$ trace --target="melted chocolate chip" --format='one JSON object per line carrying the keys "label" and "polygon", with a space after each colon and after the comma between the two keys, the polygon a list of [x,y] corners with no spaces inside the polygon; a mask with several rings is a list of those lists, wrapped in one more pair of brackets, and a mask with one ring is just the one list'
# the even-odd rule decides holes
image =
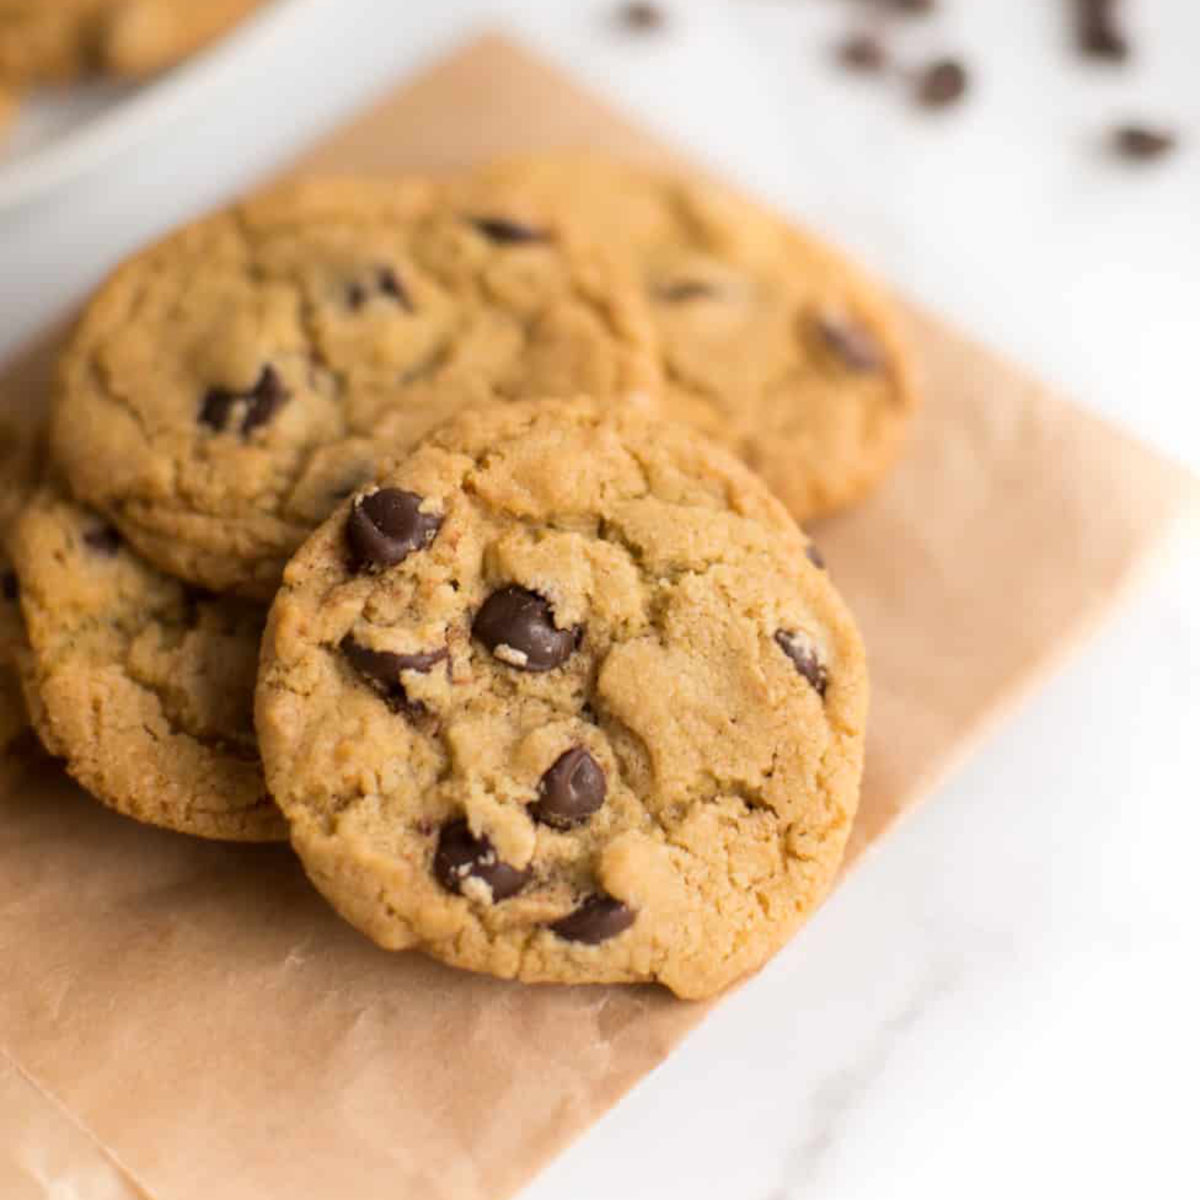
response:
{"label": "melted chocolate chip", "polygon": [[663,285],[656,290],[655,294],[658,299],[670,303],[681,303],[703,298],[707,298],[716,295],[716,290],[712,285],[698,280],[681,280],[676,282]]}
{"label": "melted chocolate chip", "polygon": [[550,240],[546,231],[503,217],[474,217],[471,224],[491,241],[502,244],[523,244],[540,242]]}
{"label": "melted chocolate chip", "polygon": [[871,33],[856,33],[847,37],[836,46],[836,56],[839,63],[849,70],[866,73],[880,72],[887,64],[887,52],[881,40]]}
{"label": "melted chocolate chip", "polygon": [[824,699],[828,683],[828,673],[826,667],[819,660],[815,646],[805,635],[781,629],[775,633],[774,640],[791,661],[798,673],[806,679],[820,696]]}
{"label": "melted chocolate chip", "polygon": [[407,670],[428,673],[435,665],[448,657],[448,651],[444,648],[433,651],[404,654],[386,651],[377,651],[361,645],[348,636],[341,642],[341,650],[352,667],[396,709],[416,713],[423,711],[423,706],[410,700],[400,679],[401,672]]}
{"label": "melted chocolate chip", "polygon": [[1129,42],[1119,27],[1116,10],[1116,0],[1075,0],[1076,14],[1076,33],[1079,50],[1087,56],[1106,59],[1112,61],[1123,61],[1128,57],[1130,50]]}
{"label": "melted chocolate chip", "polygon": [[467,878],[478,878],[490,888],[494,902],[499,902],[517,893],[528,882],[531,872],[513,867],[499,860],[491,843],[486,837],[477,837],[472,833],[466,820],[457,820],[443,826],[434,859],[434,873],[445,890],[460,893]]}
{"label": "melted chocolate chip", "polygon": [[543,775],[539,785],[539,797],[531,809],[533,816],[541,822],[563,829],[582,823],[603,805],[607,788],[605,772],[592,755],[583,747],[575,747],[562,754]]}
{"label": "melted chocolate chip", "polygon": [[825,569],[826,563],[824,558],[817,546],[813,543],[809,543],[805,552],[808,559],[813,565],[820,569]]}
{"label": "melted chocolate chip", "polygon": [[219,433],[227,430],[237,414],[242,413],[238,431],[244,439],[257,428],[270,422],[291,396],[275,368],[268,364],[263,369],[257,381],[248,392],[237,392],[221,387],[210,388],[203,398],[198,416],[199,421]]}
{"label": "melted chocolate chip", "polygon": [[19,581],[15,571],[8,569],[0,573],[0,591],[5,601],[14,602],[19,598]]}
{"label": "melted chocolate chip", "polygon": [[608,940],[627,930],[635,921],[637,913],[615,898],[602,893],[591,895],[571,913],[549,926],[554,933],[565,940],[591,945],[595,945]]}
{"label": "melted chocolate chip", "polygon": [[[415,311],[410,297],[395,270],[387,265],[376,269],[373,282],[374,291],[395,301],[400,307],[409,312]],[[347,287],[347,301],[352,310],[358,310],[365,304],[370,294],[370,288],[359,281],[353,281]]]}
{"label": "melted chocolate chip", "polygon": [[881,346],[866,328],[849,319],[826,314],[819,317],[817,323],[821,337],[829,348],[848,369],[857,373],[877,373],[884,368],[886,360]]}
{"label": "melted chocolate chip", "polygon": [[921,106],[932,109],[947,107],[959,101],[967,91],[968,79],[966,68],[957,60],[947,58],[934,61],[917,74],[915,84],[915,98]]}
{"label": "melted chocolate chip", "polygon": [[1151,161],[1165,156],[1175,149],[1177,142],[1177,136],[1166,130],[1131,125],[1117,128],[1113,133],[1113,149],[1120,157],[1134,161]]}
{"label": "melted chocolate chip", "polygon": [[89,548],[106,557],[115,557],[122,545],[122,539],[119,533],[112,527],[108,525],[101,525],[86,531],[83,535],[83,541]]}
{"label": "melted chocolate chip", "polygon": [[549,671],[566,661],[580,643],[583,633],[582,627],[556,629],[550,603],[536,593],[515,585],[510,585],[492,594],[482,606],[474,619],[472,632],[496,657],[510,666],[533,672]]}
{"label": "melted chocolate chip", "polygon": [[403,561],[410,553],[427,548],[436,536],[442,523],[442,516],[421,511],[423,497],[399,488],[383,488],[360,498],[352,504],[346,527],[346,536],[357,567],[387,567]]}

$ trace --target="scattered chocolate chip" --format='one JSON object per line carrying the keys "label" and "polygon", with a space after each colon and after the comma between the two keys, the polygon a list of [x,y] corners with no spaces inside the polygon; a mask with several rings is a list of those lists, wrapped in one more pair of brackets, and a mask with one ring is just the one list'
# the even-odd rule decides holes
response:
{"label": "scattered chocolate chip", "polygon": [[837,44],[835,51],[838,62],[849,70],[866,73],[880,72],[887,64],[887,52],[881,40],[873,34],[864,32],[850,35]]}
{"label": "scattered chocolate chip", "polygon": [[809,543],[806,549],[806,556],[813,565],[820,569],[825,569],[826,565],[824,557],[818,548],[814,543]]}
{"label": "scattered chocolate chip", "polygon": [[549,926],[554,933],[565,940],[591,945],[595,945],[611,939],[629,928],[636,920],[636,913],[618,900],[600,892],[591,896],[571,913]]}
{"label": "scattered chocolate chip", "polygon": [[1115,61],[1123,61],[1129,56],[1130,44],[1119,26],[1116,0],[1073,0],[1076,10],[1076,33],[1079,50],[1087,56]]}
{"label": "scattered chocolate chip", "polygon": [[710,297],[716,294],[715,288],[711,285],[702,281],[694,280],[682,280],[660,286],[655,290],[655,294],[658,299],[670,303],[680,303],[702,298]]}
{"label": "scattered chocolate chip", "polygon": [[1120,157],[1134,161],[1151,161],[1164,157],[1175,149],[1178,143],[1177,137],[1173,132],[1162,129],[1153,129],[1143,126],[1129,125],[1114,129],[1112,136],[1112,145],[1114,150]]}
{"label": "scattered chocolate chip", "polygon": [[122,542],[121,536],[114,528],[108,525],[102,525],[86,531],[83,536],[83,540],[86,545],[100,554],[109,557],[115,556],[121,548]]}
{"label": "scattered chocolate chip", "polygon": [[[410,313],[415,309],[410,298],[399,277],[392,267],[385,266],[376,269],[374,277],[374,289],[378,294],[386,296],[395,301],[401,307]],[[352,310],[357,310],[365,304],[370,294],[370,288],[358,281],[353,281],[347,287],[347,301]]]}
{"label": "scattered chocolate chip", "polygon": [[660,29],[666,24],[666,15],[661,8],[651,3],[634,2],[623,5],[618,14],[621,24],[628,29],[638,32],[648,32]]}
{"label": "scattered chocolate chip", "polygon": [[442,516],[421,511],[422,497],[406,490],[395,488],[383,488],[359,498],[352,504],[346,527],[347,540],[357,567],[387,567],[403,561],[410,553],[427,548],[436,536],[442,523]]}
{"label": "scattered chocolate chip", "polygon": [[448,658],[448,651],[444,648],[433,651],[408,654],[373,650],[354,641],[350,635],[341,642],[341,649],[351,666],[396,709],[417,712],[423,711],[423,707],[409,699],[400,678],[400,672],[407,670],[428,673],[434,665]]}
{"label": "scattered chocolate chip", "polygon": [[934,12],[937,6],[936,0],[885,0],[886,4],[895,11],[915,15],[925,15]]}
{"label": "scattered chocolate chip", "polygon": [[933,62],[917,73],[915,83],[915,98],[920,105],[927,108],[940,108],[949,106],[959,101],[967,91],[968,77],[965,67],[955,59],[945,58]]}
{"label": "scattered chocolate chip", "polygon": [[776,632],[775,641],[791,661],[800,675],[804,677],[823,699],[825,695],[828,683],[828,673],[826,667],[820,662],[815,648],[809,639],[802,634],[781,629]]}
{"label": "scattered chocolate chip", "polygon": [[575,747],[562,754],[543,775],[539,785],[539,798],[531,808],[532,815],[539,821],[563,829],[582,823],[603,805],[607,788],[605,772],[592,755],[583,747]]}
{"label": "scattered chocolate chip", "polygon": [[457,820],[443,826],[434,859],[434,872],[439,882],[448,891],[460,893],[467,878],[477,878],[490,887],[493,902],[502,901],[517,893],[529,880],[531,871],[517,869],[499,860],[491,843],[486,837],[477,837],[472,833],[466,820]]}
{"label": "scattered chocolate chip", "polygon": [[472,633],[501,661],[516,668],[533,672],[548,671],[561,665],[579,645],[583,634],[582,628],[556,629],[550,604],[538,594],[518,586],[510,585],[492,594],[485,602],[474,619]]}
{"label": "scattered chocolate chip", "polygon": [[227,430],[238,410],[242,413],[239,429],[242,438],[248,437],[255,429],[268,423],[291,396],[277,371],[269,363],[263,369],[257,381],[249,391],[237,392],[221,387],[210,388],[203,398],[198,416],[199,421],[219,433]]}
{"label": "scattered chocolate chip", "polygon": [[864,327],[848,318],[835,316],[827,313],[817,317],[818,329],[825,343],[849,370],[859,373],[876,373],[883,369],[886,361],[883,350],[872,334]]}
{"label": "scattered chocolate chip", "polygon": [[546,231],[502,217],[474,217],[471,222],[482,234],[494,242],[502,244],[523,244],[540,242],[549,240],[549,235]]}
{"label": "scattered chocolate chip", "polygon": [[19,598],[19,581],[15,571],[8,569],[0,573],[0,591],[5,601],[14,602]]}

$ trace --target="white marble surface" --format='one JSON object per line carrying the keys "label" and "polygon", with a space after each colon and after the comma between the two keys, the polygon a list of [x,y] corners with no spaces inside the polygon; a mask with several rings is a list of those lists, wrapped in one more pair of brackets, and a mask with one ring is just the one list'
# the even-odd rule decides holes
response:
{"label": "white marble surface", "polygon": [[[1195,922],[1200,909],[1200,751],[1200,555],[1184,540],[1162,573],[1065,671],[852,876],[800,938],[526,1192],[528,1200],[761,1200],[1082,1195],[1197,1196],[1200,1186],[1194,1143],[1200,1048]],[[978,73],[970,103],[938,117],[916,113],[886,88],[840,76],[826,60],[845,7],[835,0],[731,0],[723,5],[674,2],[670,34],[633,41],[613,35],[606,4],[509,0],[491,13],[647,121],[855,249],[899,286],[1179,459],[1200,470],[1200,390],[1194,356],[1200,337],[1200,6],[1164,0],[1133,4],[1138,63],[1123,72],[1084,67],[1069,52],[1058,1],[943,0],[946,16],[906,28],[906,55],[961,49]],[[0,215],[0,352],[80,294],[124,250],[251,179],[383,85],[481,24],[485,6],[466,0],[293,0],[293,12],[255,47],[228,45],[186,112],[140,146],[32,205]],[[1141,114],[1180,125],[1188,139],[1174,160],[1135,171],[1106,159],[1097,142],[1111,120]]]}

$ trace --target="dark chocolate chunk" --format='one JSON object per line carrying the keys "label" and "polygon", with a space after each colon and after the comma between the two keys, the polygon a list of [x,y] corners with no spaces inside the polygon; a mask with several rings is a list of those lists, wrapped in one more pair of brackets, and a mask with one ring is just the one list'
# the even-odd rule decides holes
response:
{"label": "dark chocolate chunk", "polygon": [[805,678],[823,699],[825,695],[828,683],[828,673],[826,667],[820,662],[815,646],[804,634],[780,629],[775,633],[774,640],[791,661],[799,674]]}
{"label": "dark chocolate chunk", "polygon": [[1087,56],[1115,61],[1124,61],[1129,55],[1130,49],[1129,42],[1119,26],[1116,0],[1074,0],[1076,11],[1076,34],[1079,50]]}
{"label": "dark chocolate chunk", "polygon": [[716,289],[710,284],[697,280],[681,280],[660,286],[655,291],[655,296],[662,301],[670,303],[682,303],[697,299],[710,297],[716,294]]}
{"label": "dark chocolate chunk", "polygon": [[1167,130],[1135,125],[1127,125],[1115,129],[1112,136],[1113,149],[1120,157],[1133,161],[1151,161],[1164,157],[1177,147],[1177,138],[1175,134]]}
{"label": "dark chocolate chunk", "polygon": [[0,573],[0,593],[5,601],[14,602],[19,598],[19,581],[15,571],[8,569]]}
{"label": "dark chocolate chunk", "polygon": [[435,665],[448,657],[448,651],[444,648],[432,651],[409,654],[373,650],[356,642],[349,635],[341,642],[341,649],[351,666],[396,709],[417,712],[423,711],[423,706],[410,700],[400,679],[401,672],[407,670],[428,673]]}
{"label": "dark chocolate chunk", "polygon": [[515,868],[499,860],[491,843],[486,837],[477,837],[472,833],[466,820],[458,820],[445,825],[441,831],[434,859],[434,872],[439,882],[448,891],[460,893],[464,882],[470,877],[479,879],[490,888],[493,901],[498,902],[515,895],[528,881],[532,872]]}
{"label": "dark chocolate chunk", "polygon": [[585,821],[604,804],[607,788],[605,772],[592,755],[583,747],[574,747],[561,755],[543,775],[539,785],[539,797],[530,810],[538,821],[560,828],[569,828]]}
{"label": "dark chocolate chunk", "polygon": [[[410,312],[415,311],[411,299],[394,269],[389,266],[384,266],[376,269],[374,276],[374,291],[393,300],[401,307]],[[352,309],[357,310],[365,304],[370,294],[370,288],[359,281],[352,281],[347,287],[347,302]]]}
{"label": "dark chocolate chunk", "polygon": [[824,558],[817,546],[812,542],[806,548],[806,556],[812,564],[820,569],[825,569],[826,563]]}
{"label": "dark chocolate chunk", "polygon": [[546,231],[507,218],[479,216],[472,218],[473,225],[485,236],[492,241],[501,244],[525,244],[550,240]]}
{"label": "dark chocolate chunk", "polygon": [[631,2],[623,5],[619,11],[619,18],[622,25],[628,29],[638,32],[648,32],[660,29],[666,24],[666,15],[660,7],[652,3],[640,2]]}
{"label": "dark chocolate chunk", "polygon": [[[583,631],[581,627],[557,629],[549,602],[536,593],[512,584],[492,594],[485,602],[474,619],[472,633],[500,660],[516,668],[534,672],[551,670],[565,662],[581,642]],[[514,654],[496,654],[501,647],[505,647]]]}
{"label": "dark chocolate chunk", "polygon": [[967,91],[968,77],[965,67],[956,59],[944,58],[933,62],[917,73],[915,83],[915,96],[919,104],[927,108],[943,108],[958,102]]}
{"label": "dark chocolate chunk", "polygon": [[863,32],[850,35],[837,44],[835,49],[838,62],[849,70],[866,73],[880,72],[887,64],[887,52],[881,40],[872,33]]}
{"label": "dark chocolate chunk", "polygon": [[346,536],[357,567],[387,567],[403,561],[410,553],[427,548],[436,536],[442,523],[442,516],[421,511],[423,497],[399,488],[384,488],[361,497],[352,504],[346,527]]}
{"label": "dark chocolate chunk", "polygon": [[83,542],[91,549],[106,557],[114,557],[122,546],[122,539],[119,533],[112,527],[108,525],[100,525],[86,531],[83,535]]}
{"label": "dark chocolate chunk", "polygon": [[608,940],[627,930],[635,921],[637,913],[615,898],[599,892],[587,898],[571,913],[548,926],[554,933],[565,940],[591,945],[595,945]]}
{"label": "dark chocolate chunk", "polygon": [[848,369],[857,373],[876,373],[882,370],[887,362],[882,348],[874,337],[866,328],[847,317],[840,317],[826,313],[817,318],[818,329],[825,343]]}
{"label": "dark chocolate chunk", "polygon": [[226,431],[234,420],[236,414],[240,412],[239,432],[243,438],[248,437],[255,429],[268,423],[291,397],[276,369],[268,363],[263,369],[257,381],[249,391],[237,392],[221,387],[210,388],[203,397],[198,417],[199,421],[219,433]]}

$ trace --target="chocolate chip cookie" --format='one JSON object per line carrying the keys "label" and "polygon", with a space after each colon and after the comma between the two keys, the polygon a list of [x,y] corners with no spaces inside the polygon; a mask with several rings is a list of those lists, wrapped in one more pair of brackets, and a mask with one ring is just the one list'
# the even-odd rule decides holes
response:
{"label": "chocolate chip cookie", "polygon": [[138,820],[205,837],[252,841],[277,839],[284,834],[282,819],[267,795],[253,729],[253,688],[264,611],[255,604],[207,595],[166,576],[142,561],[111,526],[48,484],[37,490],[14,527],[10,547],[20,584],[20,598],[30,650],[22,660],[23,680],[35,726],[47,749],[64,759],[68,772],[103,803]]}
{"label": "chocolate chip cookie", "polygon": [[62,82],[95,72],[127,77],[145,76],[172,65],[221,35],[264,0],[0,0],[0,82],[27,83]]}
{"label": "chocolate chip cookie", "polygon": [[895,460],[918,401],[907,354],[890,305],[878,288],[832,249],[754,203],[712,183],[642,169],[598,157],[567,155],[524,158],[482,170],[475,184],[530,222],[575,221],[605,245],[622,248],[632,259],[655,322],[666,380],[662,411],[725,443],[762,475],[798,519],[807,520],[849,505],[871,491]]}
{"label": "chocolate chip cookie", "polygon": [[122,267],[90,304],[62,362],[53,430],[54,448],[78,497],[102,511],[145,556],[164,569],[211,589],[269,598],[292,551],[333,506],[370,475],[379,449],[397,451],[463,406],[579,387],[615,401],[656,385],[652,335],[642,302],[623,273],[576,245],[568,231],[521,224],[477,189],[469,207],[427,181],[323,180],[292,185],[193,225]]}
{"label": "chocolate chip cookie", "polygon": [[255,712],[268,780],[291,826],[292,841],[314,882],[346,918],[386,948],[416,947],[453,965],[529,981],[659,981],[683,997],[710,995],[765,961],[823,897],[838,866],[857,804],[867,695],[863,649],[853,621],[805,538],[761,482],[732,457],[684,427],[655,424],[631,409],[581,400],[491,406],[460,415],[339,507],[290,562],[265,635]]}

